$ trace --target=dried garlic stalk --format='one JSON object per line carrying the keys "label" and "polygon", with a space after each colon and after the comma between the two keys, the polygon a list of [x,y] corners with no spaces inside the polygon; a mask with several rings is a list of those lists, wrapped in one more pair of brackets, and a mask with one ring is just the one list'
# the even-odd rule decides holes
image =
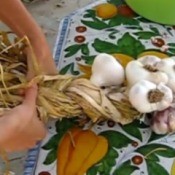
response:
{"label": "dried garlic stalk", "polygon": [[37,108],[42,119],[46,120],[50,117],[55,118],[72,117],[84,114],[91,118],[93,122],[95,122],[102,118],[111,119],[122,124],[131,123],[134,119],[138,118],[139,114],[131,105],[126,99],[119,101],[112,99],[108,98],[104,92],[99,88],[95,86],[87,79],[80,78],[76,78],[70,75],[53,75],[55,76],[43,75],[41,74],[34,53],[33,54],[33,64],[36,76],[30,81],[26,80],[27,68],[26,56],[24,53],[24,49],[27,44],[33,53],[32,48],[27,38],[25,37],[21,39],[15,38],[13,42],[9,39],[11,34],[12,33],[0,32],[0,110],[2,114],[4,110],[11,108],[21,103],[23,99],[20,95],[20,91],[25,88],[30,86],[34,82],[38,83],[39,91],[37,101]]}

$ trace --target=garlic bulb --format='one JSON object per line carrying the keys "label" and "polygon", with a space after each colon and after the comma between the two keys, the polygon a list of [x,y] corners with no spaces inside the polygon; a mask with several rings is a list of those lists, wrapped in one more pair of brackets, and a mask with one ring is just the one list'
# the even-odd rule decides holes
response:
{"label": "garlic bulb", "polygon": [[168,78],[168,81],[167,86],[169,86],[173,91],[174,93],[175,91],[175,61],[174,59],[175,57],[170,57],[170,58],[162,60],[161,59],[161,63],[160,61],[156,66],[158,70],[163,72],[167,74]]}
{"label": "garlic bulb", "polygon": [[159,71],[156,66],[161,60],[157,57],[153,56],[145,56],[137,60],[129,62],[126,68],[126,76],[128,84],[129,88],[130,87],[136,83],[141,80],[147,80],[152,82],[156,84],[158,84],[161,82],[166,84],[168,81],[168,77],[166,74],[166,73]]}
{"label": "garlic bulb", "polygon": [[99,54],[95,59],[92,66],[92,76],[90,77],[90,81],[95,85],[98,87],[103,87],[116,86],[120,85],[124,82],[125,76],[124,69],[118,61],[112,56],[108,54],[102,53],[103,54]]}
{"label": "garlic bulb", "polygon": [[175,109],[171,107],[166,109],[165,110],[156,112],[154,113],[153,118],[151,122],[151,127],[154,132],[158,134],[166,134],[172,132],[174,132],[175,130]]}
{"label": "garlic bulb", "polygon": [[162,60],[156,56],[150,55],[148,55],[146,56],[141,57],[137,60],[140,62],[144,65],[148,65],[156,67],[155,66],[156,64]]}
{"label": "garlic bulb", "polygon": [[149,113],[155,111],[160,111],[165,109],[169,107],[171,104],[173,100],[173,94],[171,89],[163,84],[164,83],[161,83],[157,85],[149,81],[146,80],[142,80],[133,85],[129,91],[129,98],[130,102],[135,109],[142,113]]}

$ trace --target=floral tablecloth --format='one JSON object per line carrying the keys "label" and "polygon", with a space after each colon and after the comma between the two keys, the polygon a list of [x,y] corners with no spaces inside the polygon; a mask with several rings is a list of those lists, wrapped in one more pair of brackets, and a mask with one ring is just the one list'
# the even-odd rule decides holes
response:
{"label": "floral tablecloth", "polygon": [[[101,0],[75,12],[64,18],[61,23],[54,53],[55,61],[61,74],[70,74],[77,76],[89,77],[90,73],[90,67],[96,55],[100,53],[106,53],[114,55],[122,60],[135,59],[141,56],[151,54],[163,58],[169,56],[173,56],[175,52],[175,30],[173,26],[167,26],[154,23],[147,20],[142,17],[137,15],[121,0]],[[175,175],[175,139],[174,134],[166,135],[158,135],[152,132],[149,126],[149,116],[145,116],[147,120],[141,121],[137,120],[130,124],[122,126],[112,121],[102,122],[93,126],[92,130],[98,134],[106,137],[109,143],[109,148],[107,154],[100,162],[89,169],[86,174],[89,175],[154,175],[158,174],[163,175]],[[60,121],[54,120],[49,122],[48,127],[49,133],[46,139],[35,148],[30,151],[26,162],[25,175],[56,175],[56,157],[57,146],[64,133],[72,126],[74,125],[76,120],[64,119]],[[107,2],[115,4],[118,8],[118,12],[114,17],[107,19],[102,19],[96,15],[95,8],[98,4],[106,3]]]}

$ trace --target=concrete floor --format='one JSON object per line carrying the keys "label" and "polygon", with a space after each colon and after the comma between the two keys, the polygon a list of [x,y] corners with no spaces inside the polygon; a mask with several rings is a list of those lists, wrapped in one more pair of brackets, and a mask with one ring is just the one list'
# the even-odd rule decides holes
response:
{"label": "concrete floor", "polygon": [[48,38],[48,43],[50,44],[51,48],[53,48],[58,30],[59,23],[61,19],[65,16],[66,16],[72,12],[90,3],[96,1],[94,0],[35,0],[34,3],[31,3],[27,4],[28,11],[29,10],[32,14],[33,16],[43,29],[46,35],[47,40]]}
{"label": "concrete floor", "polygon": [[[31,3],[29,3],[25,4],[27,8],[31,13],[38,23],[42,28],[45,34],[51,49],[53,50],[56,39],[57,34],[60,20],[65,16],[78,9],[90,3],[96,1],[94,0],[35,0]],[[19,153],[10,154],[9,156],[10,164],[10,168],[12,172],[13,172],[17,175],[22,175],[23,173],[24,161],[26,158],[26,152],[21,152]],[[3,172],[5,167],[3,162],[0,158],[0,175],[3,175]],[[1,23],[0,24],[0,30],[5,30],[8,28]]]}

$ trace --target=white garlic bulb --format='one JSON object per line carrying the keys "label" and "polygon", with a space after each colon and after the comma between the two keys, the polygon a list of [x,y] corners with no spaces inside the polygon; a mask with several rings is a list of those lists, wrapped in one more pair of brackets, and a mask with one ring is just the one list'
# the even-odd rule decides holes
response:
{"label": "white garlic bulb", "polygon": [[158,111],[154,113],[151,123],[151,127],[154,132],[158,134],[166,134],[172,132],[174,132],[175,130],[175,109],[171,107],[169,108],[168,108],[162,111]]}
{"label": "white garlic bulb", "polygon": [[169,57],[171,58],[161,60],[161,62],[159,62],[156,66],[158,70],[163,72],[167,74],[168,78],[167,86],[169,86],[173,91],[174,93],[175,91],[175,61],[174,59],[175,57]]}
{"label": "white garlic bulb", "polygon": [[160,111],[165,109],[169,107],[171,104],[173,100],[173,94],[171,89],[163,84],[164,83],[161,83],[157,85],[149,81],[145,80],[142,80],[133,85],[129,91],[129,100],[134,108],[140,112],[143,113],[149,113],[155,111]]}
{"label": "white garlic bulb", "polygon": [[105,87],[116,86],[120,85],[124,82],[125,76],[124,69],[120,63],[112,56],[108,54],[103,53],[96,56],[92,65],[92,74],[90,78],[90,81],[95,85],[99,87]]}
{"label": "white garlic bulb", "polygon": [[141,57],[137,60],[140,62],[144,65],[147,65],[154,66],[159,62],[162,60],[156,56],[150,55],[148,55],[146,56]]}
{"label": "white garlic bulb", "polygon": [[152,82],[156,84],[158,84],[161,82],[165,83],[165,85],[168,81],[168,77],[166,74],[166,73],[159,71],[156,67],[157,63],[161,61],[160,60],[158,57],[152,56],[147,56],[140,58],[140,59],[129,62],[126,67],[126,77],[128,84],[129,87],[133,86],[136,83],[141,80],[147,80]]}

